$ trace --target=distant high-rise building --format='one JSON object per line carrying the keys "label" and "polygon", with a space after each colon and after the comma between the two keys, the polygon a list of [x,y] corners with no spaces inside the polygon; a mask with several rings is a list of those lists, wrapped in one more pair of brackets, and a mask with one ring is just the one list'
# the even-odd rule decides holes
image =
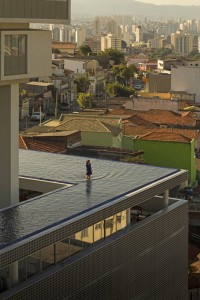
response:
{"label": "distant high-rise building", "polygon": [[106,36],[101,37],[101,50],[104,51],[107,49],[113,48],[114,49],[121,50],[121,39],[115,37],[111,34],[109,34]]}
{"label": "distant high-rise building", "polygon": [[193,42],[194,36],[191,34],[186,34],[181,31],[177,31],[176,33],[172,33],[171,36],[171,43],[174,49],[177,53],[184,54],[184,55],[187,54],[192,51],[193,47]]}
{"label": "distant high-rise building", "polygon": [[102,24],[101,19],[100,17],[96,17],[93,22],[93,28],[92,32],[94,36],[100,37],[101,35],[101,28]]}
{"label": "distant high-rise building", "polygon": [[86,29],[84,28],[77,28],[75,32],[75,42],[77,43],[77,47],[78,47],[82,46],[85,41],[86,37]]}
{"label": "distant high-rise building", "polygon": [[141,28],[141,26],[138,26],[136,29],[136,42],[140,43],[141,42],[143,41],[143,32]]}

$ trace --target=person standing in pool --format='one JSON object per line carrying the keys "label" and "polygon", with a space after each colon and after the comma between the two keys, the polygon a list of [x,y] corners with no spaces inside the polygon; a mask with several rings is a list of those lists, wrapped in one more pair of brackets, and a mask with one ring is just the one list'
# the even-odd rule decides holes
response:
{"label": "person standing in pool", "polygon": [[92,167],[89,159],[88,161],[87,159],[86,164],[86,177],[87,179],[91,179],[92,171]]}

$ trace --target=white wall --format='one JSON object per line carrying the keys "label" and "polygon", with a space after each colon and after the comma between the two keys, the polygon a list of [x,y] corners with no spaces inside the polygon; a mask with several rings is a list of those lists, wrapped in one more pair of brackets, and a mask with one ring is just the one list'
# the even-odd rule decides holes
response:
{"label": "white wall", "polygon": [[87,72],[86,71],[84,68],[85,61],[75,60],[68,59],[64,59],[64,68],[67,69],[68,69],[74,72],[79,74],[83,74]]}
{"label": "white wall", "polygon": [[1,81],[12,80],[24,79],[38,77],[43,77],[51,75],[52,70],[51,69],[52,58],[51,57],[51,32],[49,31],[21,30],[23,31],[14,30],[10,31],[1,31],[1,41],[5,41],[4,40],[5,35],[23,34],[27,36],[27,74],[20,75],[4,76],[4,46],[3,42],[1,42]]}
{"label": "white wall", "polygon": [[200,102],[200,61],[198,66],[179,66],[175,68],[172,68],[171,73],[171,90],[174,91],[184,91],[188,93],[195,94],[196,94],[196,102]]}
{"label": "white wall", "polygon": [[123,106],[127,109],[131,109],[141,111],[147,111],[151,109],[170,110],[176,112],[178,112],[178,102],[174,101],[159,99],[149,99],[135,98],[132,100],[128,100]]}

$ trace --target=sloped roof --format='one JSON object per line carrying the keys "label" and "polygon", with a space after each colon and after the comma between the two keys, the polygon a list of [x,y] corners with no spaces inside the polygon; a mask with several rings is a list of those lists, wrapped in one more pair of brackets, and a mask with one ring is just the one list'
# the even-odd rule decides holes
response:
{"label": "sloped roof", "polygon": [[123,133],[126,135],[131,135],[135,136],[140,135],[144,135],[151,132],[156,132],[161,134],[164,133],[173,133],[180,134],[188,138],[193,138],[197,139],[198,138],[199,130],[188,129],[174,128],[154,128],[142,126],[129,126],[125,125],[123,129]]}
{"label": "sloped roof", "polygon": [[61,115],[59,120],[61,125],[62,121],[63,122],[75,119],[84,120],[98,120],[107,123],[107,124],[116,125],[120,124],[121,120],[119,117],[114,117],[108,116],[110,117],[105,116],[93,115],[84,115],[77,113],[79,114],[66,114],[68,115],[63,114]]}
{"label": "sloped roof", "polygon": [[35,139],[31,137],[21,137],[20,135],[20,140],[23,140],[24,144],[25,146],[26,144],[26,148],[23,147],[21,148],[22,144],[20,142],[19,147],[20,149],[25,149],[39,151],[54,153],[65,153],[66,151],[66,143],[64,142],[56,142],[46,141]]}
{"label": "sloped roof", "polygon": [[54,127],[47,126],[43,125],[39,126],[41,125],[37,125],[32,127],[28,129],[27,128],[24,132],[23,130],[23,134],[34,134],[32,133],[37,134],[51,132],[53,131]]}
{"label": "sloped roof", "polygon": [[159,141],[168,142],[185,143],[191,143],[192,139],[177,133],[161,132],[163,133],[157,132],[150,132],[152,133],[147,133],[147,134],[138,138],[138,139],[143,140]]}
{"label": "sloped roof", "polygon": [[127,115],[131,116],[135,114],[135,112],[131,109],[111,109],[113,110],[109,110],[109,115]]}
{"label": "sloped roof", "polygon": [[121,131],[122,133],[122,129],[118,127],[99,120],[93,119],[87,119],[73,118],[61,123],[61,124],[54,129],[57,131],[68,130],[73,131],[78,130],[76,131],[89,132],[109,132],[113,135],[115,136],[120,134]]}
{"label": "sloped roof", "polygon": [[145,112],[147,114],[156,115],[158,114],[168,116],[180,116],[180,114],[176,112],[169,110],[153,109],[151,109]]}
{"label": "sloped roof", "polygon": [[172,125],[176,126],[177,125],[182,126],[195,127],[196,125],[196,121],[194,118],[190,117],[175,116],[167,114],[156,114],[143,113],[139,114],[139,117],[142,118],[142,119],[152,123],[162,125],[160,124]]}
{"label": "sloped roof", "polygon": [[[148,118],[152,120],[152,122],[144,118],[143,119],[143,114],[142,117],[139,115],[134,115],[132,116],[127,120],[133,124],[140,126],[149,126],[153,125],[154,121],[153,123],[153,118]],[[148,114],[147,115],[148,117]]]}

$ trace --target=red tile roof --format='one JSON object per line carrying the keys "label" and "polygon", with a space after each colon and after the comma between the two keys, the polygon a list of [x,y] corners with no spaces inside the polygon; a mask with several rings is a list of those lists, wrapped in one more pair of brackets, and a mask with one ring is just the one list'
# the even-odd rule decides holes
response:
{"label": "red tile roof", "polygon": [[188,138],[192,138],[197,139],[200,131],[191,129],[172,128],[158,128],[160,127],[154,128],[142,126],[130,126],[130,124],[125,124],[123,127],[123,133],[126,135],[132,135],[134,136],[141,135],[139,136],[144,135],[151,132],[156,132],[161,134],[164,133],[173,133],[180,134]]}
{"label": "red tile roof", "polygon": [[175,116],[171,114],[167,113],[166,114],[162,113],[155,114],[151,114],[147,112],[139,114],[139,117],[146,121],[159,125],[163,124],[168,125],[176,126],[195,127],[196,125],[196,121],[194,118],[190,117]]}
{"label": "red tile roof", "polygon": [[[22,142],[23,139],[23,142],[24,143],[20,142],[19,147],[20,149],[24,149],[40,151],[55,153],[65,153],[66,151],[66,143],[62,142],[55,142],[38,140],[31,137],[24,137],[20,136],[19,138]],[[23,147],[23,144],[27,145],[26,146],[26,148]]]}
{"label": "red tile roof", "polygon": [[191,143],[192,139],[187,137],[180,134],[175,133],[171,132],[172,133],[162,132],[163,133],[157,132],[153,132],[149,133],[145,134],[147,135],[141,136],[137,139],[143,140],[158,141],[168,142],[185,143]]}

